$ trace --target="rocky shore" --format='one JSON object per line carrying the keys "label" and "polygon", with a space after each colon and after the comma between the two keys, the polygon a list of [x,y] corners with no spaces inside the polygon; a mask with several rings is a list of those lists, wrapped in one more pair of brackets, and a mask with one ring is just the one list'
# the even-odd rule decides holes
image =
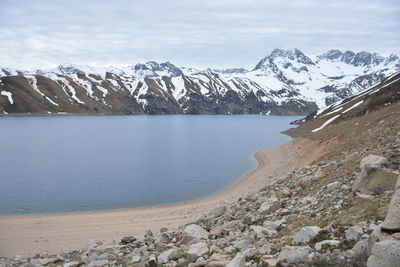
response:
{"label": "rocky shore", "polygon": [[[238,199],[217,207],[186,224],[175,227],[164,227],[156,231],[148,230],[139,235],[123,237],[119,242],[107,244],[92,239],[84,249],[54,255],[40,254],[30,258],[17,257],[0,259],[0,266],[146,266],[252,266],[400,266],[400,180],[399,176],[400,154],[400,104],[395,104],[359,117],[353,118],[328,127],[322,131],[302,136],[327,149],[324,153],[316,152],[312,163],[291,169],[288,174],[272,183],[259,188],[256,192],[244,194]],[[273,179],[272,175],[264,179]]]}

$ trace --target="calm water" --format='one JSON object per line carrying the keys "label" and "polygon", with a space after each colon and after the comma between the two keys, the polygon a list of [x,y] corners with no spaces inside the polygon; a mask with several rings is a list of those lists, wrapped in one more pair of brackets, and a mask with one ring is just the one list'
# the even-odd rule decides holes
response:
{"label": "calm water", "polygon": [[204,116],[174,115],[172,116],[93,116],[63,117],[0,117],[0,214],[19,214],[80,211],[134,207],[171,203],[199,198],[221,191],[238,181],[244,174],[257,167],[257,163],[252,154],[261,148],[278,145],[291,139],[279,132],[290,127],[288,123],[296,117],[270,117],[254,115],[220,116]]}

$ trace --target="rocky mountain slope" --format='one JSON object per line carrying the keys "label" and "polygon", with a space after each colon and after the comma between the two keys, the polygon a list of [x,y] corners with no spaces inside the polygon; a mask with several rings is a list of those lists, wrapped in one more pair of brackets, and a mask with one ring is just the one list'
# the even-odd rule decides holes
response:
{"label": "rocky mountain slope", "polygon": [[271,54],[265,57],[250,71],[240,68],[220,70],[199,70],[191,68],[179,68],[169,62],[159,64],[152,61],[123,68],[110,67],[106,68],[74,65],[60,65],[56,69],[28,71],[0,68],[0,114],[180,114],[239,114],[243,113],[281,115],[304,115],[324,106],[354,94],[381,81],[386,77],[400,70],[400,59],[394,55],[385,58],[375,53],[364,52],[356,53],[349,51],[343,52],[335,50],[310,58],[297,49],[287,51],[275,49]]}
{"label": "rocky mountain slope", "polygon": [[[394,267],[400,264],[400,115],[400,100],[393,97],[400,92],[399,75],[395,75],[377,86],[308,117],[307,123],[313,125],[295,139],[307,143],[308,139],[318,144],[318,149],[311,147],[303,156],[312,156],[312,162],[292,170],[287,176],[281,177],[277,183],[260,188],[256,192],[241,196],[238,200],[216,208],[185,225],[172,228],[163,228],[156,232],[147,231],[140,236],[129,236],[122,238],[118,244],[105,244],[92,240],[85,249],[57,255],[38,255],[32,258],[0,259],[0,266],[200,266],[258,267],[263,266],[343,266]],[[333,123],[314,131],[316,125],[321,125],[321,116],[339,108],[344,102],[352,112]],[[382,93],[373,97],[377,90]],[[362,104],[353,106],[362,100]]]}

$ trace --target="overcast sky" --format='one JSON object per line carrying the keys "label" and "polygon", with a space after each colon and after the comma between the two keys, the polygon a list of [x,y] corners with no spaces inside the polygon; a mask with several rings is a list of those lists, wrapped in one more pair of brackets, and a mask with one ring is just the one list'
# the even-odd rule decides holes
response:
{"label": "overcast sky", "polygon": [[18,68],[49,68],[67,62],[94,65],[128,65],[151,60],[160,61],[170,61],[178,66],[207,67],[242,67],[251,68],[263,57],[275,48],[291,49],[297,48],[310,55],[333,49],[352,50],[356,52],[366,50],[387,55],[391,53],[400,54],[400,0],[343,0],[327,1],[305,0],[295,1],[273,0],[136,0],[129,1],[71,0],[66,1],[48,0],[0,0],[0,66]]}

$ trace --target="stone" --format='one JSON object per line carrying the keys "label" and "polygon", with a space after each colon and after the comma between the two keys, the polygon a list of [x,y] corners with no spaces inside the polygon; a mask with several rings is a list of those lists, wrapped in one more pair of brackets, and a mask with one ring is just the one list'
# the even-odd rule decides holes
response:
{"label": "stone", "polygon": [[320,251],[324,246],[325,245],[332,247],[336,247],[339,246],[340,242],[341,241],[335,240],[324,240],[315,244],[315,249],[318,251]]}
{"label": "stone", "polygon": [[251,225],[250,228],[254,233],[255,234],[255,238],[260,238],[258,239],[268,236],[272,236],[278,233],[277,232],[276,230],[271,230],[261,226]]}
{"label": "stone", "polygon": [[213,209],[205,215],[207,216],[205,217],[209,217],[214,218],[222,216],[226,211],[228,209],[224,206],[221,206],[217,207]]}
{"label": "stone", "polygon": [[245,267],[246,265],[245,257],[241,252],[237,253],[235,257],[225,266],[227,267]]}
{"label": "stone", "polygon": [[367,263],[367,267],[377,267],[375,266],[384,267],[396,267],[400,266],[400,240],[385,240],[380,242],[377,242],[373,245],[371,255],[368,259]]}
{"label": "stone", "polygon": [[295,235],[293,239],[295,244],[304,244],[309,242],[318,235],[318,233],[322,230],[320,227],[316,226],[308,226],[300,229]]}
{"label": "stone", "polygon": [[136,239],[134,236],[127,236],[129,237],[124,237],[121,239],[121,243],[125,245],[131,243],[132,243],[137,240]]}
{"label": "stone", "polygon": [[313,252],[313,249],[307,246],[297,246],[299,247],[291,246],[284,246],[278,256],[278,261],[295,262],[306,262],[308,259],[308,255]]}
{"label": "stone", "polygon": [[178,259],[179,257],[179,255],[177,249],[172,248],[172,249],[167,250],[162,253],[158,256],[157,260],[159,264],[163,264],[169,261]]}
{"label": "stone", "polygon": [[335,182],[329,183],[326,187],[328,192],[334,191],[335,190],[339,188],[341,184],[340,182],[336,181]]}
{"label": "stone", "polygon": [[357,192],[356,195],[355,199],[354,200],[354,204],[358,204],[368,202],[372,200],[374,196],[367,194],[362,194]]}
{"label": "stone", "polygon": [[400,174],[396,185],[396,189],[392,197],[391,201],[389,205],[389,208],[384,221],[380,226],[381,226],[382,231],[392,233],[400,232]]}
{"label": "stone", "polygon": [[363,229],[361,226],[355,225],[346,230],[345,233],[346,240],[350,241],[354,241],[358,242],[361,238],[363,234],[364,234]]}
{"label": "stone", "polygon": [[180,243],[188,245],[189,244],[193,241],[205,240],[209,239],[208,238],[209,233],[204,229],[200,226],[195,224],[190,224],[185,227],[182,233]]}
{"label": "stone", "polygon": [[352,249],[353,252],[355,257],[357,258],[366,260],[370,254],[371,252],[371,250],[369,242],[367,239],[364,239],[357,242]]}
{"label": "stone", "polygon": [[311,185],[313,178],[312,176],[305,176],[301,178],[300,178],[297,184],[301,187],[304,188]]}
{"label": "stone", "polygon": [[210,230],[210,234],[215,236],[219,236],[226,235],[230,232],[233,231],[241,231],[244,227],[243,223],[237,220],[233,220],[235,221],[230,221],[223,224],[215,227]]}
{"label": "stone", "polygon": [[30,264],[36,266],[46,265],[54,262],[58,260],[57,258],[39,258],[37,259],[32,259],[30,260]]}
{"label": "stone", "polygon": [[263,226],[264,227],[271,230],[278,230],[282,228],[282,225],[287,221],[284,219],[280,219],[282,220],[270,221],[271,220],[264,221]]}
{"label": "stone", "polygon": [[375,193],[376,194],[381,194],[386,191],[395,189],[395,183],[396,185],[398,173],[385,169],[384,165],[388,163],[387,158],[375,155],[369,155],[361,160],[360,167],[361,171],[359,175],[357,176],[352,188],[354,192],[355,191],[361,192],[363,194]]}
{"label": "stone", "polygon": [[254,238],[246,236],[238,240],[234,243],[234,247],[239,249],[242,250],[246,249],[254,244],[255,241]]}
{"label": "stone", "polygon": [[63,267],[76,267],[82,265],[78,262],[76,261],[72,261],[70,262],[64,263]]}
{"label": "stone", "polygon": [[164,232],[160,232],[156,234],[154,239],[154,243],[157,244],[167,244],[171,242],[171,239],[169,235],[167,234],[169,233]]}
{"label": "stone", "polygon": [[104,259],[103,260],[99,260],[93,261],[89,263],[88,267],[102,267],[108,264],[109,262],[108,260]]}
{"label": "stone", "polygon": [[199,242],[199,243],[192,244],[189,248],[188,253],[188,259],[193,262],[197,260],[198,258],[206,255],[209,253],[209,249],[207,244],[203,242]]}
{"label": "stone", "polygon": [[141,260],[142,256],[140,255],[133,255],[131,259],[132,263],[139,263]]}
{"label": "stone", "polygon": [[258,212],[261,214],[267,214],[272,212],[280,208],[281,204],[278,198],[274,195],[273,194],[270,198],[266,199],[266,200],[264,203],[263,202],[258,210]]}

